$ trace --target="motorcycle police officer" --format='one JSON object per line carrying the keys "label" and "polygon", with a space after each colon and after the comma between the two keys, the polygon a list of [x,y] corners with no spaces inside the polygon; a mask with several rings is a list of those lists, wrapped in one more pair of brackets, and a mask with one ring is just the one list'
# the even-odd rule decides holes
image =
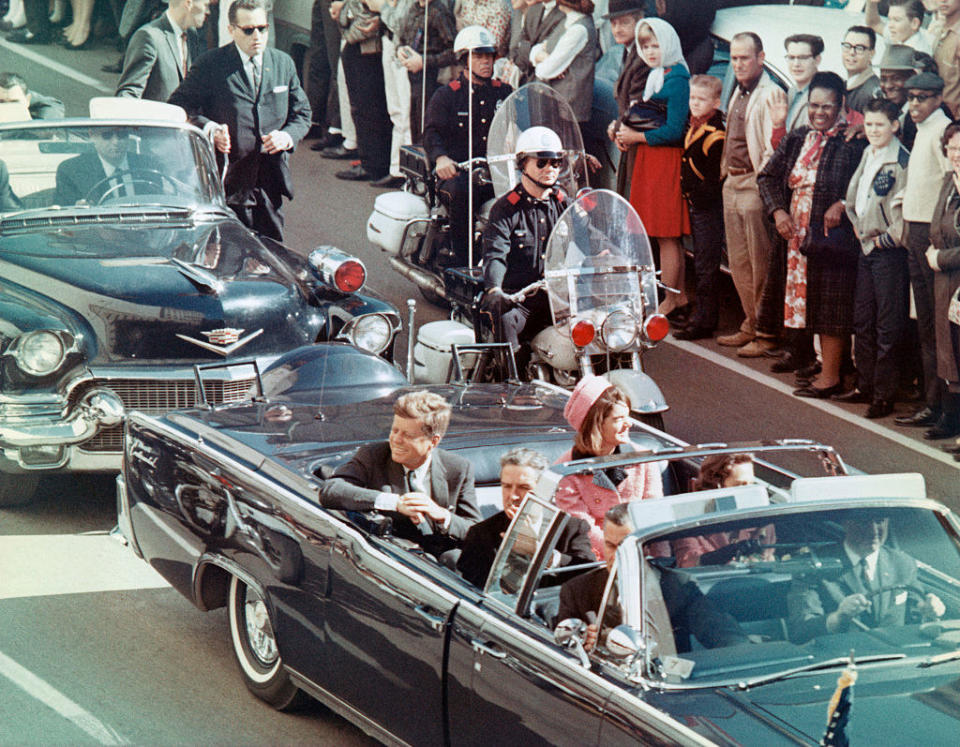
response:
{"label": "motorcycle police officer", "polygon": [[[513,92],[510,86],[492,78],[497,43],[492,34],[482,26],[473,25],[463,28],[454,39],[454,52],[466,69],[460,76],[435,92],[431,98],[425,116],[423,144],[427,154],[437,173],[439,197],[448,210],[452,256],[449,265],[467,265],[470,217],[468,211],[469,174],[458,169],[456,163],[486,155],[488,131],[497,107]],[[474,187],[474,204],[478,206],[493,196],[492,186]],[[472,113],[472,154],[469,139],[471,109]],[[472,90],[473,101],[468,99]]]}
{"label": "motorcycle police officer", "polygon": [[481,310],[492,318],[497,342],[509,342],[517,356],[518,368],[522,375],[530,356],[529,346],[523,345],[551,323],[548,295],[542,289],[518,303],[509,295],[543,278],[546,244],[554,226],[568,204],[566,196],[556,185],[564,162],[564,149],[559,136],[548,127],[536,126],[523,131],[517,139],[516,160],[521,181],[493,205],[483,237],[484,296],[481,301]]}

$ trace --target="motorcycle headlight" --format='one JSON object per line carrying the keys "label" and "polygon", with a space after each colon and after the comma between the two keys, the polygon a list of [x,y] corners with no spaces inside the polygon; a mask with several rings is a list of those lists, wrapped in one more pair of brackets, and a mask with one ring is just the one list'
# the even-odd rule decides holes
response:
{"label": "motorcycle headlight", "polygon": [[601,327],[601,337],[606,347],[613,352],[620,352],[631,346],[637,337],[638,329],[638,322],[635,316],[626,310],[616,310],[608,314]]}
{"label": "motorcycle headlight", "polygon": [[393,329],[389,319],[381,314],[369,314],[356,319],[349,330],[349,341],[360,348],[376,354],[381,353],[389,344],[392,338]]}
{"label": "motorcycle headlight", "polygon": [[45,376],[52,373],[58,369],[64,360],[66,352],[62,339],[56,333],[46,330],[39,330],[28,333],[17,342],[14,357],[18,366],[24,373],[34,376]]}

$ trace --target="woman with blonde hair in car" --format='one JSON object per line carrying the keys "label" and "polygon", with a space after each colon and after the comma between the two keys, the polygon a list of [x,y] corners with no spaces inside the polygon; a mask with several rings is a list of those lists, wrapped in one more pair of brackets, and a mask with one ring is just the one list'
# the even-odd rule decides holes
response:
{"label": "woman with blonde hair in car", "polygon": [[[564,409],[564,416],[576,432],[574,447],[559,458],[558,462],[627,453],[641,450],[630,441],[630,403],[628,397],[616,386],[600,376],[588,375],[579,382]],[[591,545],[598,558],[603,556],[603,522],[606,511],[615,505],[635,500],[663,496],[663,488],[659,465],[655,461],[624,467],[613,467],[587,475],[568,475],[561,480],[555,493],[555,503],[567,513],[586,520],[591,526]]]}

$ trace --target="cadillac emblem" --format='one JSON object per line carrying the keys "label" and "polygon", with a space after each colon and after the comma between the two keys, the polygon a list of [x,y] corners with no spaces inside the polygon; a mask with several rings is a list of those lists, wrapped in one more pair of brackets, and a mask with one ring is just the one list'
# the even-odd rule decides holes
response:
{"label": "cadillac emblem", "polygon": [[226,346],[237,342],[244,331],[245,330],[232,328],[221,328],[210,331],[203,331],[200,333],[207,337],[208,341],[215,345]]}
{"label": "cadillac emblem", "polygon": [[243,346],[251,340],[259,336],[263,332],[262,328],[243,337],[244,329],[226,328],[220,328],[208,331],[201,331],[202,335],[206,337],[207,341],[201,340],[181,334],[176,334],[178,338],[220,355],[226,356]]}

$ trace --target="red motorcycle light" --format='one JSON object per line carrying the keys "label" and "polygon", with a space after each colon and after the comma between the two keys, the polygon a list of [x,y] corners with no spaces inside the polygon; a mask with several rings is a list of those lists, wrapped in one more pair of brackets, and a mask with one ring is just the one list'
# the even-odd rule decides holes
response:
{"label": "red motorcycle light", "polygon": [[334,274],[334,282],[337,289],[345,293],[353,293],[358,291],[363,285],[365,281],[365,270],[363,266],[360,262],[353,260],[347,260],[340,265],[336,270]]}
{"label": "red motorcycle light", "polygon": [[644,331],[647,338],[653,342],[657,342],[663,339],[669,331],[670,325],[666,316],[659,314],[654,314],[646,319],[644,323]]}
{"label": "red motorcycle light", "polygon": [[571,331],[571,337],[574,344],[579,347],[583,347],[591,343],[595,337],[596,331],[593,324],[585,320],[581,320],[574,325]]}

